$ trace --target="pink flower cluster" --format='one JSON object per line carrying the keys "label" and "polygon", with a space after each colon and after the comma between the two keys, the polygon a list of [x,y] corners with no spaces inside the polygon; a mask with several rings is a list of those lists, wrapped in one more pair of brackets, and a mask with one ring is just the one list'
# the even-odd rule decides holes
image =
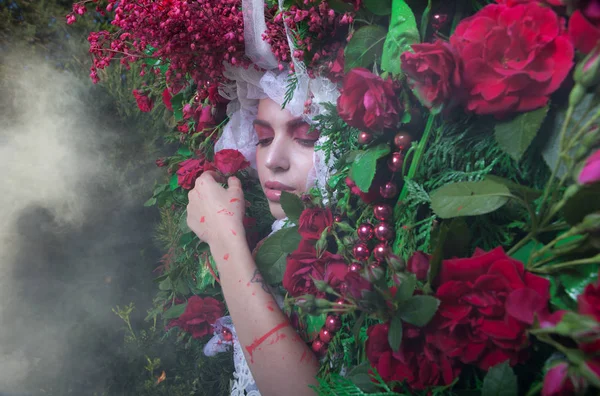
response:
{"label": "pink flower cluster", "polygon": [[[90,77],[97,83],[98,79],[97,70],[106,68],[114,59],[119,59],[122,64],[126,66],[137,60],[150,58],[168,60],[170,65],[165,75],[173,93],[185,85],[186,74],[190,76],[199,87],[199,91],[203,91],[209,82],[214,83],[222,79],[224,61],[237,65],[247,66],[249,62],[245,57],[241,0],[109,0],[106,11],[114,11],[114,18],[112,24],[120,29],[112,34],[108,31],[92,32],[88,38],[93,61]],[[82,2],[73,6],[74,13],[82,14]]]}
{"label": "pink flower cluster", "polygon": [[[262,38],[270,45],[275,56],[280,62],[280,69],[284,68],[283,63],[291,63],[291,54],[296,60],[305,61],[309,68],[314,68],[324,60],[335,59],[341,43],[345,43],[348,35],[348,28],[353,19],[353,13],[338,14],[327,3],[314,0],[305,0],[303,4],[310,5],[307,9],[294,5],[284,12],[276,14],[277,7],[266,9],[267,29]],[[284,19],[294,37],[296,49],[291,53],[284,26]],[[289,66],[293,69],[293,63]]]}

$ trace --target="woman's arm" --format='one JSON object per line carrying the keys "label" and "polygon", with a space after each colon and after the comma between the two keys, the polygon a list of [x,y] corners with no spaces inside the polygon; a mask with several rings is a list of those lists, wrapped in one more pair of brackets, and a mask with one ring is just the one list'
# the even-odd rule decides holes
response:
{"label": "woman's arm", "polygon": [[259,272],[246,242],[242,219],[244,208],[244,202],[239,179],[229,178],[229,189],[222,188],[215,180],[213,174],[205,173],[197,180],[195,189],[189,193],[190,203],[188,207],[188,225],[202,239],[208,243],[219,272],[223,293],[245,356],[261,394],[266,395],[311,395],[315,393],[307,386],[317,384],[316,376],[318,368],[318,362],[312,351],[298,335],[270,293]]}

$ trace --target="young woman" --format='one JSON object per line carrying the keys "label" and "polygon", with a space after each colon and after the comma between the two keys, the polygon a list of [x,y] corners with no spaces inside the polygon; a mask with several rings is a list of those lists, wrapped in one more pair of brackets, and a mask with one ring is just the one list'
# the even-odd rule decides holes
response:
{"label": "young woman", "polygon": [[[218,269],[225,299],[247,362],[262,395],[307,395],[315,393],[308,386],[317,384],[316,378],[318,362],[312,351],[297,334],[286,316],[279,308],[258,270],[246,241],[242,221],[244,214],[244,196],[239,179],[232,177],[227,180],[227,188],[222,187],[214,172],[205,172],[196,182],[194,189],[189,192],[189,203],[187,209],[187,224],[200,238],[208,243]],[[276,219],[283,219],[285,215],[279,202],[283,190],[299,195],[305,191],[313,163],[314,146],[318,136],[316,132],[308,133],[310,127],[301,117],[296,117],[269,98],[259,100],[257,116],[253,124],[258,143],[256,150],[256,165],[260,183],[269,202],[270,211]]]}

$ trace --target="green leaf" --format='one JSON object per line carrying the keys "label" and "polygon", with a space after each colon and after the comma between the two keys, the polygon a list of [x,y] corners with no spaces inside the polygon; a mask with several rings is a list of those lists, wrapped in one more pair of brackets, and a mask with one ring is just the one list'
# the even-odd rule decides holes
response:
{"label": "green leaf", "polygon": [[427,30],[428,24],[429,26],[429,21],[432,5],[432,0],[428,0],[428,2],[427,6],[424,11],[421,18],[421,24],[420,28],[421,40],[424,42],[426,38]]}
{"label": "green leaf", "polygon": [[431,296],[425,295],[415,295],[401,304],[398,309],[398,312],[402,320],[413,325],[421,327],[427,324],[432,319],[436,312],[440,301]]}
{"label": "green leaf", "polygon": [[484,379],[481,394],[483,396],[514,396],[518,395],[517,378],[507,361],[490,368]]}
{"label": "green leaf", "polygon": [[377,61],[381,58],[385,38],[387,32],[383,27],[376,25],[366,25],[355,31],[351,39],[348,43],[344,51],[345,59],[345,71],[347,72],[353,68],[362,67],[367,67]]}
{"label": "green leaf", "polygon": [[192,153],[190,149],[187,147],[181,147],[177,150],[176,154],[180,155],[187,158],[191,157]]}
{"label": "green leaf", "polygon": [[179,186],[178,181],[178,177],[176,173],[174,173],[171,177],[169,182],[170,190],[172,191],[176,190]]}
{"label": "green leaf", "polygon": [[600,211],[600,183],[594,183],[596,184],[582,186],[572,195],[567,200],[563,208],[563,214],[567,222],[572,225],[576,225],[582,222],[586,215],[595,212]]}
{"label": "green leaf", "polygon": [[143,206],[146,207],[150,207],[156,204],[157,203],[157,199],[154,197],[152,197],[145,202]]}
{"label": "green leaf", "polygon": [[388,341],[393,351],[398,351],[401,345],[403,334],[402,320],[400,316],[396,314],[392,317],[388,334]]}
{"label": "green leaf", "polygon": [[511,257],[520,261],[523,263],[527,263],[532,253],[536,252],[545,245],[533,240],[531,240],[511,255]]}
{"label": "green leaf", "polygon": [[372,393],[377,391],[378,389],[374,382],[372,380],[370,374],[371,369],[371,365],[369,361],[365,360],[360,364],[354,367],[350,370],[346,376],[355,385],[365,392]]}
{"label": "green leaf", "polygon": [[400,280],[400,284],[397,288],[395,297],[394,298],[395,302],[400,303],[409,299],[413,294],[417,284],[416,275],[411,273],[399,273],[397,275]]}
{"label": "green leaf", "polygon": [[375,15],[384,16],[391,14],[392,8],[391,0],[363,0],[364,7]]}
{"label": "green leaf", "polygon": [[443,242],[443,258],[448,259],[454,257],[465,257],[469,255],[470,243],[472,234],[468,224],[463,218],[454,218],[449,223],[449,229],[445,239]]}
{"label": "green leaf", "polygon": [[297,248],[301,239],[296,226],[279,230],[269,237],[260,247],[256,256],[256,264],[263,277],[268,284],[273,284],[282,282],[287,262],[287,256]]}
{"label": "green leaf", "polygon": [[539,109],[518,115],[511,120],[497,123],[495,127],[495,137],[500,147],[516,161],[519,161],[535,137],[547,115],[548,110],[548,106]]}
{"label": "green leaf", "polygon": [[182,113],[184,97],[182,93],[180,93],[172,97],[171,102],[174,114],[175,121],[179,121],[183,120],[183,111]]}
{"label": "green leaf", "polygon": [[[351,12],[353,11],[353,7],[350,3],[346,3],[342,0],[328,0],[328,5],[335,11],[341,13]],[[302,4],[301,3],[300,1],[298,5]]]}
{"label": "green leaf", "polygon": [[381,65],[383,70],[395,75],[401,75],[401,70],[400,57],[403,52],[411,51],[411,45],[419,42],[419,33],[414,15],[411,9],[407,4],[405,0],[393,0],[392,5],[392,12],[390,20],[390,24],[384,44]]}
{"label": "green leaf", "polygon": [[301,214],[304,209],[304,206],[301,200],[297,195],[290,193],[286,191],[282,191],[280,202],[283,210],[286,215],[291,222],[298,224],[299,218]]}
{"label": "green leaf", "polygon": [[390,150],[390,146],[386,144],[382,144],[362,152],[356,156],[349,173],[350,178],[354,181],[361,191],[368,192],[376,172],[377,160],[389,154]]}
{"label": "green leaf", "polygon": [[559,279],[567,295],[577,302],[578,295],[582,294],[585,288],[588,284],[597,282],[598,278],[598,265],[585,265],[571,268],[570,272],[564,272],[559,275]]}
{"label": "green leaf", "polygon": [[170,278],[166,278],[159,283],[159,290],[166,291],[171,290],[172,288],[172,284]]}
{"label": "green leaf", "polygon": [[187,305],[187,302],[183,304],[174,305],[162,314],[163,318],[166,319],[173,319],[177,318],[183,314]]}
{"label": "green leaf", "polygon": [[533,188],[515,183],[507,179],[493,175],[486,175],[485,179],[494,181],[495,182],[503,184],[508,188],[511,193],[522,198],[527,202],[531,202],[533,201],[542,195],[542,191],[534,189]]}
{"label": "green leaf", "polygon": [[475,182],[461,182],[446,185],[436,190],[431,193],[431,206],[434,212],[441,218],[451,218],[465,216],[472,216],[484,214],[492,212],[503,206],[508,200],[510,196],[510,190],[504,185],[491,180],[483,180]]}

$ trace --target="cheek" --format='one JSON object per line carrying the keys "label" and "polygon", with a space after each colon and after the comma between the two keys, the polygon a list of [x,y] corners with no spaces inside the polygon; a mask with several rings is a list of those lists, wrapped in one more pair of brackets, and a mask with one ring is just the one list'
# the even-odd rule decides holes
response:
{"label": "cheek", "polygon": [[314,150],[309,148],[300,150],[294,154],[294,165],[295,173],[294,177],[295,185],[299,191],[305,191],[307,179],[309,174],[313,167],[313,160]]}
{"label": "cheek", "polygon": [[265,150],[261,150],[261,148],[257,147],[255,159],[256,159],[256,166],[259,177],[259,180],[262,182],[265,175],[266,168],[265,164],[266,160]]}

